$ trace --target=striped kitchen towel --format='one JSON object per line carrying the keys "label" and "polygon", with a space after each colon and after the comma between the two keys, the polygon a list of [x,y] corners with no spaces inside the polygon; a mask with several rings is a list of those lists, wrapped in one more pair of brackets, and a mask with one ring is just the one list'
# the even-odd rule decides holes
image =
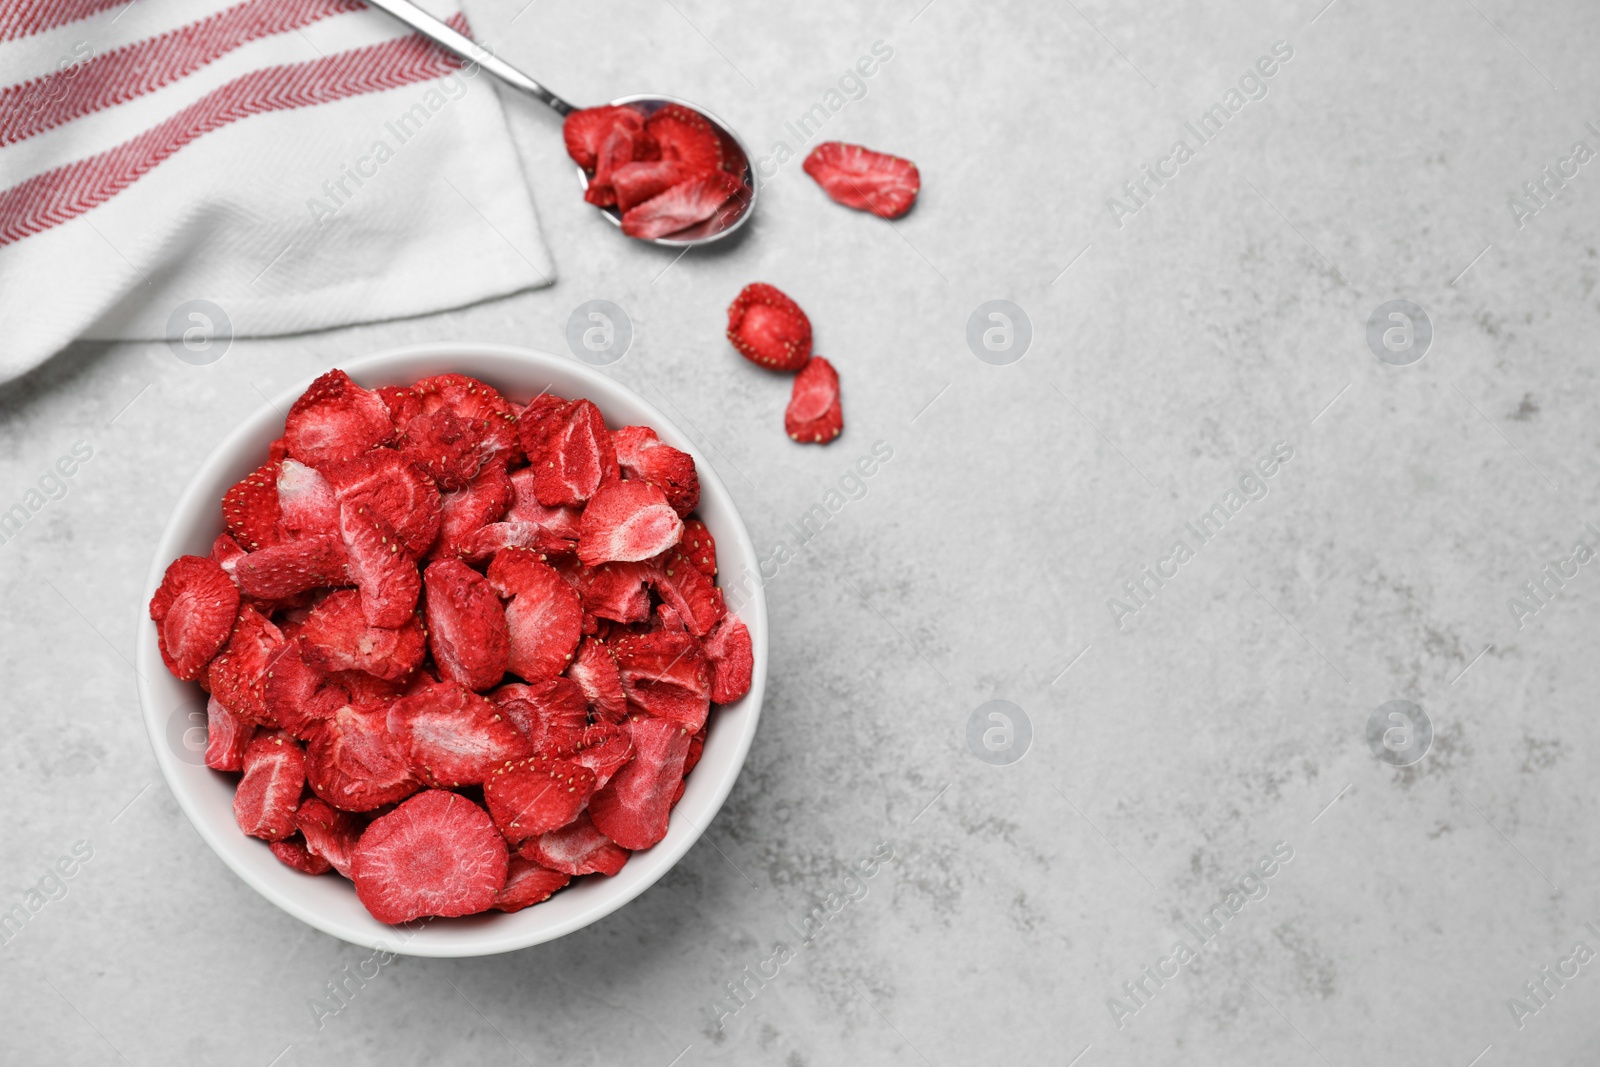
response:
{"label": "striped kitchen towel", "polygon": [[[22,374],[74,339],[179,339],[197,329],[239,336],[280,334],[431,312],[550,283],[555,274],[491,78],[357,0],[0,0],[0,382]],[[465,33],[466,21],[452,0],[423,0],[423,6]]]}

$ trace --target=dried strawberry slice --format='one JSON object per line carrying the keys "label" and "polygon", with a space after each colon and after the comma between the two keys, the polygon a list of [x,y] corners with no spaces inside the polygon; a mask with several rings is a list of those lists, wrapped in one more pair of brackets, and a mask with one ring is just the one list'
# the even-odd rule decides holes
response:
{"label": "dried strawberry slice", "polygon": [[677,544],[684,524],[661,490],[648,482],[623,481],[599,489],[584,511],[581,519],[578,558],[590,568],[609,561],[641,561],[659,555]]}
{"label": "dried strawberry slice", "polygon": [[814,148],[802,164],[803,168],[833,200],[847,207],[872,213],[887,219],[899,218],[909,211],[920,191],[920,175],[916,166],[908,160],[843,142],[825,142]]}
{"label": "dried strawberry slice", "polygon": [[325,671],[360,671],[387,681],[402,682],[409,678],[421,663],[427,649],[428,635],[418,614],[412,613],[400,627],[375,627],[367,622],[359,592],[343,589],[324,598],[312,612],[303,629],[304,657],[309,664]]}
{"label": "dried strawberry slice", "polygon": [[519,432],[534,475],[533,485],[535,498],[546,507],[583,504],[602,486],[616,481],[620,476],[614,446],[598,408],[588,400],[580,399],[556,406],[543,404],[536,418],[530,419],[526,410],[519,422]]}
{"label": "dried strawberry slice", "polygon": [[626,699],[615,659],[609,646],[596,638],[586,638],[568,672],[569,677],[579,685],[598,719],[609,722],[622,722],[627,712]]}
{"label": "dried strawberry slice", "polygon": [[412,771],[430,786],[453,787],[479,784],[496,768],[529,755],[534,751],[526,739],[487,699],[458,685],[441,684],[393,702],[388,713],[387,726]]}
{"label": "dried strawberry slice", "polygon": [[433,480],[393,449],[381,448],[328,468],[327,477],[341,506],[367,510],[381,517],[393,527],[408,551],[417,557],[427,552],[440,531],[443,501]]}
{"label": "dried strawberry slice", "polygon": [[722,592],[680,551],[674,549],[657,561],[651,572],[651,581],[657,593],[680,617],[691,633],[698,637],[704,637],[726,613]]}
{"label": "dried strawberry slice", "polygon": [[545,868],[534,862],[514,856],[510,859],[505,884],[493,905],[493,909],[505,912],[515,912],[544,901],[570,881],[570,875]]}
{"label": "dried strawberry slice", "polygon": [[505,842],[484,810],[464,796],[443,790],[428,790],[408,800],[393,811],[374,820],[363,833],[352,855],[351,876],[360,900],[377,920],[394,925],[424,916],[461,916],[484,911],[494,904],[505,883],[509,859]]}
{"label": "dried strawberry slice", "polygon": [[585,611],[599,617],[625,623],[643,622],[649,618],[650,601],[647,583],[656,575],[653,561],[604,563],[592,568],[569,568],[567,576],[579,593]]}
{"label": "dried strawberry slice", "polygon": [[243,756],[257,729],[256,725],[228,711],[213,694],[207,704],[207,741],[204,755],[206,766],[218,771],[239,771],[243,769]]}
{"label": "dried strawberry slice", "polygon": [[712,680],[710,666],[695,639],[687,633],[660,630],[650,633],[626,635],[613,642],[613,649],[625,694],[629,702],[650,715],[684,724],[693,732],[704,726],[708,715]]}
{"label": "dried strawberry slice", "polygon": [[748,187],[727,172],[719,171],[701,171],[624,213],[621,222],[623,232],[632,237],[649,240],[667,236],[714,217],[730,201],[746,202],[750,194]]}
{"label": "dried strawberry slice", "polygon": [[163,660],[170,672],[182,682],[199,678],[230,636],[240,605],[239,590],[223,566],[214,559],[198,556],[181,556],[170,564],[149,605],[150,618],[157,624],[158,646]]}
{"label": "dried strawberry slice", "polygon": [[456,373],[448,373],[419,380],[410,389],[420,400],[422,412],[429,415],[447,409],[462,422],[479,441],[482,465],[497,463],[503,465],[515,458],[518,448],[517,415],[512,405],[495,388],[473,377]]}
{"label": "dried strawberry slice", "polygon": [[251,605],[242,606],[227,645],[210,663],[208,679],[210,690],[229,711],[242,718],[260,725],[276,727],[265,705],[264,696],[267,668],[286,642],[280,630]]}
{"label": "dried strawberry slice", "polygon": [[589,811],[596,828],[624,848],[636,850],[650,847],[666,836],[674,795],[681,781],[692,732],[679,723],[663,719],[641,718],[630,721],[634,757],[590,798]]}
{"label": "dried strawberry slice", "polygon": [[628,162],[617,166],[609,172],[610,184],[614,193],[614,204],[623,212],[655,196],[695,173],[676,160]]}
{"label": "dried strawberry slice", "polygon": [[514,683],[502,686],[488,695],[502,716],[518,729],[527,740],[533,752],[570,755],[581,745],[588,725],[588,705],[584,692],[575,681],[561,676],[530,684]]}
{"label": "dried strawberry slice", "polygon": [[738,616],[728,615],[701,642],[703,651],[712,668],[711,700],[719,704],[728,704],[742,698],[750,688],[754,663],[752,642],[747,626]]}
{"label": "dried strawberry slice", "polygon": [[365,826],[360,818],[352,814],[338,810],[319,798],[311,797],[302,801],[295,814],[295,822],[309,851],[329,864],[343,876],[350,877],[353,851]]}
{"label": "dried strawberry slice", "polygon": [[500,682],[507,666],[510,646],[505,612],[496,593],[483,576],[458,560],[440,560],[429,565],[424,573],[428,642],[443,679],[477,690],[487,690]]}
{"label": "dried strawberry slice", "polygon": [[237,788],[233,803],[236,820],[245,833],[271,841],[279,840],[297,831],[294,818],[305,783],[306,766],[304,753],[297,741],[282,731],[275,730],[261,733],[251,741],[245,751],[242,762],[243,776]]}
{"label": "dried strawberry slice", "polygon": [[235,562],[234,576],[241,591],[246,595],[261,600],[280,600],[311,589],[347,584],[346,551],[337,534],[318,534],[256,550]]}
{"label": "dried strawberry slice", "polygon": [[547,529],[532,522],[513,520],[486,524],[458,543],[459,558],[475,564],[490,559],[501,550],[509,548],[525,548],[534,550],[542,555],[565,555],[575,550],[575,540],[567,540],[553,536]]}
{"label": "dried strawberry slice", "polygon": [[319,471],[293,459],[286,459],[281,464],[277,475],[276,484],[283,527],[294,535],[338,534],[338,500],[333,487]]}
{"label": "dried strawberry slice", "polygon": [[729,306],[726,336],[731,344],[750,361],[768,369],[788,372],[797,371],[805,365],[812,353],[812,327],[804,311],[786,294],[770,284],[756,282],[745,286]]}
{"label": "dried strawberry slice", "polygon": [[843,425],[838,375],[830,363],[820,356],[813,356],[795,378],[791,398],[785,413],[785,429],[791,439],[804,443],[828,444],[840,435]]}
{"label": "dried strawberry slice", "polygon": [[231,578],[234,573],[237,562],[248,554],[227,532],[218,535],[211,548],[209,558],[217,562]]}
{"label": "dried strawberry slice", "polygon": [[422,783],[412,774],[387,726],[387,704],[349,704],[335,711],[314,734],[307,746],[306,778],[316,795],[335,807],[348,811],[367,811],[403,799],[420,789]]}
{"label": "dried strawberry slice", "polygon": [[678,547],[698,570],[708,578],[714,578],[718,572],[715,542],[704,522],[697,518],[686,518],[683,533]]}
{"label": "dried strawberry slice", "polygon": [[565,144],[569,155],[578,165],[589,171],[595,170],[600,152],[608,136],[616,129],[643,133],[645,124],[643,116],[629,106],[609,105],[600,107],[577,110],[566,115],[563,131]]}
{"label": "dried strawberry slice", "polygon": [[552,540],[570,542],[565,551],[572,551],[578,538],[581,507],[569,505],[546,505],[538,501],[535,484],[539,473],[532,467],[526,467],[509,474],[513,489],[513,499],[503,518],[507,521],[521,521],[536,525],[547,532]]}
{"label": "dried strawberry slice", "polygon": [[488,582],[504,597],[512,598],[505,611],[510,640],[509,669],[530,683],[562,673],[572,659],[581,635],[582,611],[578,596],[567,582],[535,553],[527,549],[512,548],[498,553],[488,569]]}
{"label": "dried strawberry slice", "polygon": [[589,203],[602,207],[613,206],[617,201],[617,195],[612,183],[612,176],[617,168],[632,161],[635,156],[637,135],[621,127],[615,127],[605,138],[597,155],[593,177],[585,191],[584,198]]}
{"label": "dried strawberry slice", "polygon": [[263,697],[268,716],[290,734],[304,741],[310,739],[323,722],[350,701],[349,693],[341,686],[331,681],[326,672],[306,661],[302,636],[289,639],[269,664]]}
{"label": "dried strawberry slice", "polygon": [[228,531],[243,548],[251,551],[276,544],[284,538],[281,507],[277,485],[280,464],[274,461],[260,467],[230,488],[222,499],[222,512]]}
{"label": "dried strawberry slice", "polygon": [[547,756],[533,756],[496,769],[484,783],[484,796],[495,824],[513,845],[570,823],[584,807],[595,787],[595,775],[587,767],[575,762]]}
{"label": "dried strawberry slice", "polygon": [[286,417],[284,439],[289,455],[303,463],[320,469],[330,464],[353,458],[388,442],[394,435],[389,409],[378,393],[359,387],[343,370],[333,369],[315,380],[295,402]]}
{"label": "dried strawberry slice", "polygon": [[511,483],[505,469],[496,463],[483,468],[467,488],[444,494],[443,513],[439,536],[430,554],[431,558],[460,558],[474,537],[484,526],[497,521],[510,504],[513,492]]}
{"label": "dried strawberry slice", "polygon": [[371,625],[381,627],[402,627],[412,616],[420,594],[421,582],[414,558],[401,541],[393,526],[375,511],[346,501],[341,506],[340,529],[347,554],[350,577],[358,589],[363,613]]}
{"label": "dried strawberry slice", "polygon": [[528,840],[517,853],[525,860],[568,876],[579,876],[597,873],[610,876],[621,870],[631,854],[595,828],[591,816],[584,811],[569,825]]}
{"label": "dried strawberry slice", "polygon": [[595,774],[596,789],[603,787],[610,778],[627,763],[633,754],[631,732],[622,724],[602,723],[588,727],[584,732],[576,749],[568,758],[586,767]]}
{"label": "dried strawberry slice", "polygon": [[451,409],[445,408],[435,412],[421,414],[410,420],[398,443],[401,456],[424,471],[445,491],[457,490],[466,486],[483,466],[484,450],[481,434],[464,422]]}
{"label": "dried strawberry slice", "polygon": [[410,387],[398,386],[379,387],[376,391],[388,407],[393,428],[396,438],[404,432],[412,418],[421,413],[422,409],[420,399]]}
{"label": "dried strawberry slice", "polygon": [[653,113],[645,123],[645,128],[659,146],[660,160],[679,163],[687,170],[719,170],[723,165],[721,138],[705,117],[689,108],[674,104],[668,104]]}
{"label": "dried strawberry slice", "polygon": [[653,429],[641,426],[626,426],[612,434],[620,468],[625,478],[652,483],[661,489],[679,516],[686,517],[699,502],[700,486],[693,458],[686,453],[661,442]]}
{"label": "dried strawberry slice", "polygon": [[305,841],[297,836],[271,842],[269,847],[275,857],[288,866],[306,874],[315,876],[327,873],[333,867],[329,861],[310,851]]}
{"label": "dried strawberry slice", "polygon": [[703,748],[706,737],[706,728],[702,727],[700,731],[691,737],[688,752],[686,756],[683,773],[686,777],[698,763],[703,753]]}

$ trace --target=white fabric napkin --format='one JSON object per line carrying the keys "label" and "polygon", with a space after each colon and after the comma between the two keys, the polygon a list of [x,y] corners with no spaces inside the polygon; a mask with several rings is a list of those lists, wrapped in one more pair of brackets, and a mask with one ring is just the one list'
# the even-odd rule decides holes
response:
{"label": "white fabric napkin", "polygon": [[[142,339],[280,334],[431,312],[550,283],[554,275],[525,179],[489,75],[458,62],[379,11],[350,0],[7,0],[0,11],[0,383],[25,372],[75,338]],[[468,26],[452,0],[422,0],[422,6],[466,33]]]}

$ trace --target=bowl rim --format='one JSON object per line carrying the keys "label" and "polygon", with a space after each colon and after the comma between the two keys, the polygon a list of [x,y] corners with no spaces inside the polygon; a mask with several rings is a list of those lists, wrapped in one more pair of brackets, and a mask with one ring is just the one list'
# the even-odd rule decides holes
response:
{"label": "bowl rim", "polygon": [[[677,423],[627,385],[578,360],[529,347],[489,342],[423,342],[390,348],[334,364],[281,391],[234,427],[200,463],[175,501],[155,548],[139,610],[135,656],[138,693],[147,735],[165,783],[206,845],[245,883],[283,911],[334,937],[375,950],[431,958],[464,958],[518,950],[562,937],[610,915],[641,895],[677,864],[710,826],[740,775],[758,725],[766,681],[768,633],[764,588],[755,547],[736,504],[718,474]],[[754,663],[750,691],[736,703],[717,707],[717,720],[738,727],[733,749],[720,768],[702,761],[689,781],[693,787],[713,777],[713,788],[688,789],[672,813],[667,838],[633,856],[625,870],[644,866],[645,876],[602,885],[623,886],[565,919],[540,926],[514,919],[535,914],[537,906],[456,929],[441,923],[358,926],[330,916],[257,877],[236,852],[238,843],[249,841],[230,818],[224,828],[203,813],[201,798],[181,780],[177,754],[163,740],[169,728],[151,677],[172,680],[161,659],[147,605],[183,542],[217,501],[201,498],[226,466],[237,463],[247,441],[277,422],[312,381],[329,369],[342,369],[361,385],[365,376],[380,376],[409,361],[461,359],[458,371],[493,382],[494,370],[484,371],[482,364],[518,365],[581,379],[585,395],[605,400],[610,393],[639,408],[662,439],[693,456],[704,502],[709,492],[727,518],[717,540],[719,554],[733,552],[754,581],[737,612],[751,632]]]}

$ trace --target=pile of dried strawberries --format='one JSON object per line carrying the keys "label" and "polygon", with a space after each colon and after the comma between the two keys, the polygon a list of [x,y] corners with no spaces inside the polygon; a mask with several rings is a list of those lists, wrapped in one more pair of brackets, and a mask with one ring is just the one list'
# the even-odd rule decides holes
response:
{"label": "pile of dried strawberries", "polygon": [[632,853],[660,842],[704,741],[711,705],[737,701],[750,688],[753,659],[749,631],[724,605],[711,535],[693,514],[700,492],[694,461],[643,425],[609,429],[591,401],[540,395],[521,407],[481,381],[454,373],[369,391],[337,369],[318,378],[293,406],[265,464],[229,490],[221,504],[226,527],[209,554],[174,560],[150,604],[163,658],[173,675],[209,690],[207,765],[241,773],[233,805],[239,825],[288,865],[312,875],[337,869],[381,922],[515,910],[543,901],[576,876],[616,874]]}

